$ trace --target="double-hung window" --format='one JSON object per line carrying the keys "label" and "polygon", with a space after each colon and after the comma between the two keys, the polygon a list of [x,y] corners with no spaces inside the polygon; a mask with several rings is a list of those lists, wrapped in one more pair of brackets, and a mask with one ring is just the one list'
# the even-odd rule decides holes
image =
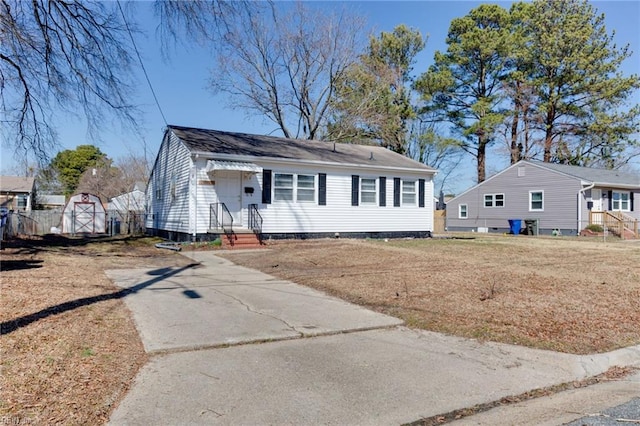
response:
{"label": "double-hung window", "polygon": [[484,197],[484,207],[492,208],[493,207],[504,207],[505,203],[505,195],[503,194],[485,194]]}
{"label": "double-hung window", "polygon": [[297,175],[297,189],[296,202],[315,202],[315,175]]}
{"label": "double-hung window", "polygon": [[402,180],[402,205],[416,205],[416,180]]}
{"label": "double-hung window", "polygon": [[17,196],[17,208],[20,210],[26,210],[27,206],[28,195],[26,194],[21,194]]}
{"label": "double-hung window", "polygon": [[312,202],[315,202],[315,175],[299,175],[291,174],[275,173],[274,180],[274,201]]}
{"label": "double-hung window", "polygon": [[294,174],[286,174],[276,173],[274,177],[274,201],[293,201]]}
{"label": "double-hung window", "polygon": [[630,192],[622,191],[624,192],[618,191],[612,191],[611,200],[611,206],[613,211],[630,211]]}
{"label": "double-hung window", "polygon": [[461,219],[467,219],[468,217],[468,205],[466,204],[459,204],[458,209],[458,214],[459,212],[458,218]]}
{"label": "double-hung window", "polygon": [[376,179],[374,178],[362,178],[360,181],[360,199],[362,204],[377,204]]}
{"label": "double-hung window", "polygon": [[544,191],[529,191],[529,211],[544,211]]}

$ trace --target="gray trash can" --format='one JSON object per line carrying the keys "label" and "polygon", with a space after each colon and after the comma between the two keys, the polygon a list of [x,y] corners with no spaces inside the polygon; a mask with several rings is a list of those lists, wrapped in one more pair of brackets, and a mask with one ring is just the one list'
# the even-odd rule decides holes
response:
{"label": "gray trash can", "polygon": [[529,235],[538,235],[538,219],[525,219],[524,222],[525,222],[525,226],[526,234]]}

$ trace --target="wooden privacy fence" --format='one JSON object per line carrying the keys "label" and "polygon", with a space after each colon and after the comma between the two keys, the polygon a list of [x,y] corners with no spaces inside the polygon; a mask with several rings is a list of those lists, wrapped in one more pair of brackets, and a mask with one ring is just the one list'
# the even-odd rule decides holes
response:
{"label": "wooden privacy fence", "polygon": [[445,233],[446,227],[446,210],[435,210],[434,213],[434,222],[433,233],[436,234],[440,234]]}

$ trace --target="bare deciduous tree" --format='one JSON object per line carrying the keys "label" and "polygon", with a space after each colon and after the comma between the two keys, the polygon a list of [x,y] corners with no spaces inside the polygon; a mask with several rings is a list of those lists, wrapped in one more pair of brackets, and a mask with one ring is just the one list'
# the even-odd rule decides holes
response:
{"label": "bare deciduous tree", "polygon": [[56,134],[51,110],[58,109],[71,113],[82,111],[91,132],[101,126],[107,112],[132,123],[136,110],[130,102],[132,88],[130,74],[132,61],[129,38],[126,26],[115,3],[48,0],[21,1],[17,0],[1,0],[0,5],[0,98],[3,112],[1,121],[6,140],[13,141],[16,153],[31,154],[42,163],[47,161],[55,146]]}
{"label": "bare deciduous tree", "polygon": [[335,81],[355,59],[360,32],[363,27],[362,20],[346,13],[327,14],[298,3],[290,7],[288,13],[282,12],[288,8],[283,6],[259,11],[245,9],[242,19],[234,21],[220,46],[216,67],[212,70],[210,82],[214,91],[228,94],[233,107],[255,112],[268,118],[276,124],[285,137],[317,139],[326,120],[328,106],[335,89]]}

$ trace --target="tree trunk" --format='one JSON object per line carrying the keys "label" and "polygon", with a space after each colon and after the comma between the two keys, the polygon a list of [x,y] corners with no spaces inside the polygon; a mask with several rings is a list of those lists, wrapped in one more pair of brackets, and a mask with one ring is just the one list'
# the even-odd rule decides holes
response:
{"label": "tree trunk", "polygon": [[514,97],[514,111],[512,120],[511,131],[511,145],[510,149],[511,157],[511,164],[514,164],[521,159],[520,158],[517,139],[518,139],[518,129],[519,119],[521,111],[520,92],[520,83],[516,81],[516,85]]}
{"label": "tree trunk", "polygon": [[553,138],[553,121],[555,113],[553,105],[548,110],[546,117],[545,126],[545,130],[544,153],[543,162],[551,162],[551,154]]}
{"label": "tree trunk", "polygon": [[483,137],[480,136],[478,141],[477,162],[477,177],[478,183],[483,182],[486,178],[486,142]]}

